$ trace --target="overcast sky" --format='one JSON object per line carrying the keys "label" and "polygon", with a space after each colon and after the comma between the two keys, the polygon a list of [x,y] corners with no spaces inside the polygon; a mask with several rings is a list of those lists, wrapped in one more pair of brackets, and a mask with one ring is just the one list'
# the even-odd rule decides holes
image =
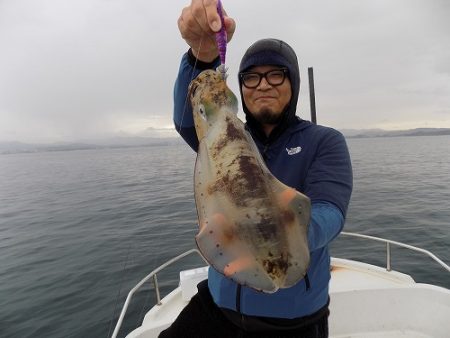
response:
{"label": "overcast sky", "polygon": [[[172,127],[172,90],[180,58],[187,48],[178,31],[176,23],[182,8],[189,3],[185,0],[0,0],[0,141],[48,142],[92,139],[115,135],[143,135],[150,130]],[[240,59],[246,48],[257,39],[267,37],[280,38],[292,45],[297,52],[300,62],[302,82],[298,114],[309,120],[309,105],[307,85],[307,67],[314,66],[318,122],[338,129],[361,128],[405,129],[421,127],[450,127],[450,0],[379,0],[301,1],[223,0],[224,7],[237,23],[236,34],[228,46],[229,86],[237,93],[237,70]]]}

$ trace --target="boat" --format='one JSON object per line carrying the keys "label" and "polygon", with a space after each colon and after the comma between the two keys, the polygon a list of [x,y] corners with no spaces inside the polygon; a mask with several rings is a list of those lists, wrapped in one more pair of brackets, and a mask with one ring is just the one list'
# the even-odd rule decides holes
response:
{"label": "boat", "polygon": [[[335,257],[331,257],[330,306],[329,329],[331,338],[450,338],[450,290],[444,287],[430,284],[418,283],[409,275],[400,271],[393,270],[391,266],[391,247],[396,246],[417,252],[429,257],[446,271],[444,275],[450,278],[450,267],[430,251],[396,241],[355,233],[343,232],[339,235],[379,242],[386,246],[386,266],[378,266],[364,262]],[[192,297],[197,292],[196,285],[201,281],[207,278],[208,266],[206,265],[180,271],[179,285],[166,296],[161,299],[157,278],[157,274],[174,263],[180,264],[180,260],[189,255],[201,255],[197,249],[191,249],[175,257],[158,267],[141,280],[128,294],[111,338],[116,338],[123,322],[128,307],[135,292],[149,281],[153,281],[156,294],[156,303],[146,314],[141,325],[127,334],[125,338],[156,338],[160,332],[169,326]]]}

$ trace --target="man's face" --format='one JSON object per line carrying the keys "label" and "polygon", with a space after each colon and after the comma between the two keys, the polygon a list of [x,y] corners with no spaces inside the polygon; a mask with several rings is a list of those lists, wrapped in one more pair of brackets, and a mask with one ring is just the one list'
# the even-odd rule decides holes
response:
{"label": "man's face", "polygon": [[[255,88],[248,88],[242,85],[242,91],[245,105],[254,118],[260,123],[264,125],[275,125],[280,121],[283,111],[290,101],[292,95],[291,90],[291,84],[286,74],[284,81],[281,85],[271,85],[268,83],[266,78],[262,78],[260,84]],[[248,72],[266,73],[272,70],[280,69],[280,67],[274,66],[256,66],[248,70]]]}

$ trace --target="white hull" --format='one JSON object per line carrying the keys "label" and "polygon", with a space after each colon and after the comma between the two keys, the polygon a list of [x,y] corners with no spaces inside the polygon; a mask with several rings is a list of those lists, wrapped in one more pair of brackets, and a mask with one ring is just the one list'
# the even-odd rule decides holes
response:
{"label": "white hull", "polygon": [[[399,272],[360,262],[336,258],[332,258],[331,264],[330,299],[330,315],[329,320],[330,338],[432,338],[450,338],[450,290],[433,285],[416,283],[410,276]],[[206,278],[207,270],[203,268],[180,272],[180,285],[164,298],[147,313],[141,326],[128,334],[126,338],[156,338],[161,331],[169,326],[196,292],[196,284]],[[449,267],[437,259],[438,263],[442,265],[449,271]]]}

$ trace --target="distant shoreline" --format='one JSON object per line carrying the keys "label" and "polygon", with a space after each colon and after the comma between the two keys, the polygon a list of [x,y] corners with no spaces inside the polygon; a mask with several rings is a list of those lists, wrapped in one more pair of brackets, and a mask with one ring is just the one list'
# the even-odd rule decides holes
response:
{"label": "distant shoreline", "polygon": [[365,131],[363,130],[359,132],[354,130],[353,133],[343,131],[344,136],[347,138],[365,138],[388,137],[399,137],[422,136],[437,136],[450,135],[450,128],[415,128],[417,129],[389,131],[385,130],[369,130]]}
{"label": "distant shoreline", "polygon": [[149,138],[147,139],[143,138],[142,142],[137,142],[124,139],[122,143],[108,143],[104,141],[98,143],[61,143],[35,144],[16,142],[0,143],[0,154],[5,155],[12,154],[39,153],[48,152],[73,151],[103,149],[117,149],[134,148],[145,147],[166,146],[183,144],[183,140],[180,138]]}
{"label": "distant shoreline", "polygon": [[[0,142],[0,154],[5,155],[23,153],[35,153],[65,151],[107,149],[133,148],[140,147],[166,146],[184,144],[184,141],[179,137],[154,138],[150,137],[122,137],[114,139],[107,139],[99,141],[83,142],[50,143],[44,144],[37,144],[17,142]],[[340,130],[347,139],[370,138],[393,137],[433,136],[439,136],[450,135],[450,128],[415,128],[417,129],[389,131],[380,129],[372,130]]]}

